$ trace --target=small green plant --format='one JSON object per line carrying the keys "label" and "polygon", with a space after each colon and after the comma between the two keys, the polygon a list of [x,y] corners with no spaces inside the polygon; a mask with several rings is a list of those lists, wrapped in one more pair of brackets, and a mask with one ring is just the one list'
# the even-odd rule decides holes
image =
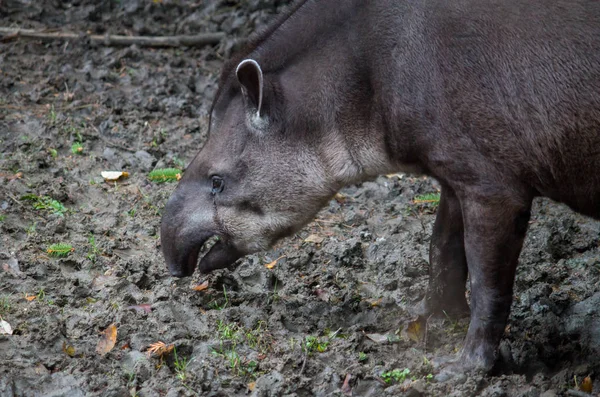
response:
{"label": "small green plant", "polygon": [[184,169],[185,167],[185,161],[177,157],[173,157],[173,163],[178,167],[176,168]]}
{"label": "small green plant", "polygon": [[363,352],[359,352],[358,359],[358,360],[362,362],[367,360],[367,354]]}
{"label": "small green plant", "polygon": [[128,215],[133,218],[134,217],[135,217],[136,212],[136,208],[132,208],[132,209],[128,211]]}
{"label": "small green plant", "polygon": [[52,158],[57,158],[58,154],[57,150],[53,148],[49,148],[48,150]]}
{"label": "small green plant", "polygon": [[36,232],[37,222],[33,222],[29,227],[27,227],[26,231],[28,235],[32,235]]}
{"label": "small green plant", "polygon": [[83,146],[81,142],[74,142],[71,147],[71,152],[74,154],[79,155],[83,154]]}
{"label": "small green plant", "polygon": [[183,358],[179,358],[176,351],[176,348],[173,349],[174,355],[174,365],[177,378],[183,382],[186,380],[187,376],[186,371],[187,371],[187,367],[191,361],[187,358],[181,357]]}
{"label": "small green plant", "polygon": [[0,215],[0,222],[4,221],[6,216],[4,215]]}
{"label": "small green plant", "polygon": [[90,248],[87,255],[87,258],[93,262],[95,262],[97,258],[97,256],[101,254],[101,252],[98,248],[96,244],[95,236],[91,235],[88,239],[88,243],[90,244]]}
{"label": "small green plant", "polygon": [[233,323],[228,324],[221,320],[217,320],[217,331],[221,340],[230,340],[234,341],[238,340],[239,336],[239,328],[237,324]]}
{"label": "small green plant", "polygon": [[11,305],[9,300],[7,296],[4,296],[0,297],[0,317],[9,313],[11,309]]}
{"label": "small green plant", "polygon": [[396,369],[388,372],[384,372],[381,374],[381,378],[387,383],[391,383],[393,381],[400,382],[398,383],[404,382],[409,374],[410,374],[410,370],[408,368],[402,369],[404,370]]}
{"label": "small green plant", "polygon": [[318,337],[314,336],[306,336],[303,344],[302,345],[302,351],[308,355],[309,355],[316,351],[321,353],[326,351],[328,346],[330,342],[328,341],[321,341]]}
{"label": "small green plant", "polygon": [[70,253],[74,251],[74,249],[71,245],[64,243],[57,243],[49,246],[46,251],[50,256],[57,257],[65,257],[69,255]]}
{"label": "small green plant", "polygon": [[54,108],[54,105],[51,105],[50,110],[48,116],[49,121],[51,125],[54,125],[56,123],[57,119],[57,114]]}
{"label": "small green plant", "polygon": [[45,210],[63,217],[67,210],[62,203],[50,197],[46,196],[38,196],[34,194],[29,194],[21,197],[22,200],[26,200],[31,201],[34,208],[38,210]]}
{"label": "small green plant", "polygon": [[178,169],[172,168],[167,168],[163,169],[156,169],[149,173],[148,178],[153,181],[160,183],[170,181],[178,181],[182,175],[182,171]]}

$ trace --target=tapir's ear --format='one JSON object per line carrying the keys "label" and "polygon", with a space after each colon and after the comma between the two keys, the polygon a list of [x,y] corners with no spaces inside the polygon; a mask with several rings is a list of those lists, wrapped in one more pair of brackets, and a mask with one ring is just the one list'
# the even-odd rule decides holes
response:
{"label": "tapir's ear", "polygon": [[260,65],[254,59],[245,59],[237,66],[236,73],[237,77],[242,87],[242,91],[244,96],[252,107],[257,110],[255,111],[260,118],[263,99],[263,74]]}

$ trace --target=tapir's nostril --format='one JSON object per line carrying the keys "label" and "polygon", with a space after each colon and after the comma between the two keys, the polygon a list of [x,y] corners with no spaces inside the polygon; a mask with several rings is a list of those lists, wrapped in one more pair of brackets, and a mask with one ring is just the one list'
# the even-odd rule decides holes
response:
{"label": "tapir's nostril", "polygon": [[171,275],[171,276],[180,278],[189,276],[185,270],[183,269],[177,269],[169,268],[169,272]]}

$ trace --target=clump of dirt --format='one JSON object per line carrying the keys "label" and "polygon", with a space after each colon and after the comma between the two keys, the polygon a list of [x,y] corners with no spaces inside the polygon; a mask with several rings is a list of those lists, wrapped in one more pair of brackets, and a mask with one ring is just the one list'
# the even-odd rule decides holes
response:
{"label": "clump of dirt", "polygon": [[[500,359],[491,376],[472,375],[439,385],[430,378],[438,359],[459,349],[469,321],[433,318],[417,323],[411,312],[425,292],[428,276],[428,245],[436,209],[435,203],[415,203],[417,196],[438,191],[432,179],[394,175],[344,189],[309,226],[268,252],[243,259],[238,267],[184,280],[169,278],[160,250],[158,235],[161,210],[176,184],[149,181],[150,170],[169,167],[183,169],[201,147],[206,137],[208,112],[222,62],[249,33],[261,27],[288,2],[272,0],[232,1],[39,1],[11,0],[0,3],[0,25],[112,34],[162,35],[225,31],[227,38],[217,47],[162,49],[92,45],[84,39],[64,42],[13,40],[0,42],[0,317],[12,327],[12,335],[0,335],[0,396],[142,396],[167,395],[341,396],[424,395],[545,396],[563,395],[589,376],[595,381],[600,367],[600,317],[598,224],[546,200],[537,200],[518,273],[512,315],[500,348]],[[95,351],[105,329],[113,323],[117,328],[116,346],[104,356]],[[129,178],[105,183],[100,173],[106,170],[129,172]],[[46,249],[56,242],[74,247],[61,257],[52,256]]]}

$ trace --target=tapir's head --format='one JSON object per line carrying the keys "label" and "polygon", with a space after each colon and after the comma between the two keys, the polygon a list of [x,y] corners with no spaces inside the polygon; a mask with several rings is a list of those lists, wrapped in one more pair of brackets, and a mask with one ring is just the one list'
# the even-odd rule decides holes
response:
{"label": "tapir's head", "polygon": [[204,147],[187,168],[184,176],[167,204],[162,218],[161,233],[162,248],[170,273],[178,277],[191,275],[195,269],[202,247],[212,236],[219,236],[218,241],[200,261],[200,271],[205,272],[228,266],[244,255],[266,249],[280,238],[291,234],[307,223],[340,187],[330,178],[327,165],[322,156],[323,143],[317,143],[306,120],[314,115],[294,114],[293,87],[286,87],[278,77],[264,74],[256,61],[248,59],[241,62],[223,79],[211,112],[209,137]]}

